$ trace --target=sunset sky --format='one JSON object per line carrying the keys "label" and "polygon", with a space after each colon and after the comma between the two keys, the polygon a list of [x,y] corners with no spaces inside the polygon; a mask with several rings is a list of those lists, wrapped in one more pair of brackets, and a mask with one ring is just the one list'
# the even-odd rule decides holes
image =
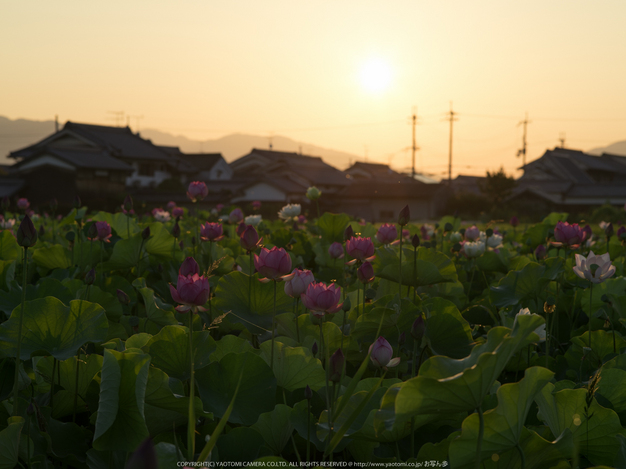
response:
{"label": "sunset sky", "polygon": [[480,174],[503,167],[511,174],[522,162],[515,156],[522,143],[522,127],[518,125],[528,111],[528,160],[536,159],[565,133],[566,147],[587,150],[626,139],[626,2],[622,0],[530,0],[519,2],[498,0],[308,1],[109,0],[105,1],[2,1],[0,16],[0,116],[38,120],[54,119],[114,125],[113,111],[123,111],[131,117],[132,130],[152,128],[197,139],[212,139],[236,132],[260,135],[283,135],[299,141],[347,152],[400,169],[410,167],[411,113],[416,106],[419,123],[417,130],[417,169],[440,177],[447,169],[449,125],[444,119],[452,101],[455,113],[453,173]]}

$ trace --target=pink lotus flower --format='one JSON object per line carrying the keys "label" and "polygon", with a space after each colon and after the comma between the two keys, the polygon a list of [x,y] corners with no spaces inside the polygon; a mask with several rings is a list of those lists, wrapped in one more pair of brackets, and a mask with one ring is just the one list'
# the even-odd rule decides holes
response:
{"label": "pink lotus flower", "polygon": [[515,228],[519,225],[519,221],[517,217],[515,216],[513,216],[510,220],[509,224],[514,228]]}
{"label": "pink lotus flower", "polygon": [[305,293],[309,285],[315,281],[314,275],[310,270],[306,270],[294,269],[292,273],[293,273],[293,277],[289,280],[285,282],[284,290],[287,295],[293,298],[300,298],[303,293]]}
{"label": "pink lotus flower", "polygon": [[98,221],[94,223],[95,229],[95,236],[88,239],[92,241],[96,240],[100,241],[109,242],[112,235],[110,226],[107,222],[103,221]]}
{"label": "pink lotus flower", "polygon": [[400,362],[400,358],[398,357],[392,359],[393,351],[392,347],[384,337],[380,336],[369,348],[371,361],[378,367],[396,367]]}
{"label": "pink lotus flower", "polygon": [[239,236],[241,236],[245,230],[246,228],[246,223],[243,221],[241,221],[238,225],[236,229],[236,234]]}
{"label": "pink lotus flower", "polygon": [[373,256],[375,252],[374,244],[370,238],[353,237],[347,241],[347,252],[349,256],[353,258],[358,260],[363,261]]}
{"label": "pink lotus flower", "polygon": [[17,202],[17,207],[22,210],[23,210],[27,209],[30,205],[28,199],[24,198],[20,198]]}
{"label": "pink lotus flower", "polygon": [[251,204],[254,210],[257,210],[261,208],[261,202],[259,201],[253,201],[252,204]]}
{"label": "pink lotus flower", "polygon": [[184,215],[184,211],[183,208],[179,207],[174,207],[172,210],[172,216],[176,218],[181,217]]}
{"label": "pink lotus flower", "polygon": [[216,207],[215,207],[218,212],[222,212],[220,211],[224,208],[224,204],[220,204],[222,203],[218,204],[217,203]]}
{"label": "pink lotus flower", "polygon": [[617,268],[611,264],[609,253],[607,253],[597,256],[591,250],[586,259],[583,255],[575,254],[576,266],[573,267],[573,271],[581,278],[586,279],[593,283],[600,283],[614,275]]}
{"label": "pink lotus flower", "polygon": [[374,280],[374,271],[373,267],[371,263],[366,261],[357,269],[357,278],[364,284],[368,284]]}
{"label": "pink lotus flower", "polygon": [[340,303],[341,295],[341,288],[337,286],[333,283],[328,286],[321,282],[319,283],[311,283],[307,288],[306,293],[301,294],[302,301],[306,308],[310,310],[313,315],[317,317],[322,317],[326,314],[330,314],[335,313],[341,309],[342,304]]}
{"label": "pink lotus flower", "polygon": [[204,311],[203,305],[208,301],[210,289],[208,280],[205,276],[200,277],[197,273],[189,276],[179,275],[176,289],[171,283],[169,286],[171,295],[175,302],[180,303],[175,309],[180,312],[185,312],[192,309]]}
{"label": "pink lotus flower", "polygon": [[403,229],[402,232],[402,237],[406,239],[409,239],[410,237],[410,231],[407,229]]}
{"label": "pink lotus flower", "polygon": [[578,224],[574,224],[570,225],[569,223],[559,221],[556,226],[554,232],[555,242],[551,243],[556,246],[568,246],[572,248],[577,248],[586,239],[587,235],[580,227]]}
{"label": "pink lotus flower", "polygon": [[340,259],[344,257],[344,252],[342,244],[338,242],[335,242],[330,245],[328,252],[329,254],[332,259]]}
{"label": "pink lotus flower", "polygon": [[265,278],[260,280],[272,279],[273,280],[284,280],[281,277],[285,276],[290,273],[292,265],[291,259],[288,253],[282,248],[275,247],[270,250],[266,248],[262,248],[260,254],[254,256],[254,265],[260,276]]}
{"label": "pink lotus flower", "polygon": [[187,196],[192,202],[196,202],[200,201],[205,198],[208,194],[208,189],[205,183],[201,181],[194,181],[189,184],[187,192]]}
{"label": "pink lotus flower", "polygon": [[465,230],[465,239],[469,241],[475,241],[479,239],[480,237],[480,230],[474,225]]}
{"label": "pink lotus flower", "polygon": [[547,255],[546,247],[545,246],[541,244],[542,245],[538,245],[534,252],[535,256],[537,260],[541,260],[545,258]]}
{"label": "pink lotus flower", "polygon": [[243,221],[244,217],[244,215],[240,208],[235,208],[229,215],[229,222],[232,224],[237,224]]}
{"label": "pink lotus flower", "polygon": [[208,223],[208,222],[201,226],[200,235],[201,240],[204,241],[216,242],[223,239],[223,226],[219,223]]}
{"label": "pink lotus flower", "polygon": [[382,244],[389,244],[396,240],[398,233],[396,226],[393,224],[383,224],[378,230],[376,237],[378,241]]}
{"label": "pink lotus flower", "polygon": [[199,273],[199,267],[197,263],[193,257],[187,257],[179,269],[179,275],[186,276],[191,276]]}
{"label": "pink lotus flower", "polygon": [[247,225],[244,230],[240,237],[240,244],[243,249],[249,252],[256,250],[262,240],[259,236],[257,230],[251,225]]}
{"label": "pink lotus flower", "polygon": [[168,202],[167,206],[166,206],[168,210],[171,210],[176,207],[176,203],[172,201],[171,201],[169,202]]}

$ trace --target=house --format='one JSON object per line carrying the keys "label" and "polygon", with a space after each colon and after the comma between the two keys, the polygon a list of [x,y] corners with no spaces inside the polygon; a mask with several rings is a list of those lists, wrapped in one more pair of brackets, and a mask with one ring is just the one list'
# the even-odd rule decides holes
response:
{"label": "house", "polygon": [[[68,165],[79,164],[79,161],[85,160],[91,170],[98,172],[97,177],[105,177],[104,171],[126,171],[123,181],[124,186],[139,188],[144,187],[156,187],[164,181],[173,177],[178,177],[182,174],[193,174],[196,169],[183,163],[175,156],[168,153],[151,142],[132,132],[129,127],[116,127],[76,123],[68,121],[62,129],[48,137],[28,147],[10,153],[8,157],[19,161],[12,171],[20,173],[27,169],[31,170],[38,166],[54,166],[59,169],[70,170]],[[108,175],[117,186],[117,172]],[[116,160],[119,164],[114,164],[111,160]],[[24,161],[32,159],[27,165]],[[108,190],[114,190],[111,186]]]}
{"label": "house", "polygon": [[233,199],[234,203],[257,200],[269,202],[294,203],[309,203],[305,196],[308,187],[315,186],[325,194],[321,204],[329,203],[333,197],[350,184],[349,180],[343,172],[327,164],[319,157],[298,154],[298,153],[256,149],[252,149],[250,153],[230,163],[233,172],[233,178],[242,182],[239,192]]}
{"label": "house", "polygon": [[233,175],[233,170],[223,157],[221,153],[182,153],[178,147],[158,146],[162,149],[183,162],[194,168],[193,180],[210,181],[219,181],[230,180]]}
{"label": "house", "polygon": [[518,181],[518,185],[510,199],[531,202],[546,210],[564,210],[568,211],[583,210],[607,203],[618,206],[626,204],[626,156],[614,155],[605,153],[599,156],[590,155],[581,151],[557,147],[552,150],[548,150],[538,159],[523,166],[524,174]]}

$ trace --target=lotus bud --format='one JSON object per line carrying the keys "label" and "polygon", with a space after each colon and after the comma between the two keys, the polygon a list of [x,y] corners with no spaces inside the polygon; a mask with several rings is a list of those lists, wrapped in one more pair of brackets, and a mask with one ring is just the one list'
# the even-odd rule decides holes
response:
{"label": "lotus bud", "polygon": [[81,208],[82,204],[80,197],[77,194],[74,199],[74,208],[78,209]]}
{"label": "lotus bud", "polygon": [[424,320],[423,320],[421,313],[414,322],[411,329],[411,334],[414,339],[418,341],[421,341],[425,333],[425,329],[426,329]]}
{"label": "lotus bud", "polygon": [[98,235],[98,230],[96,224],[97,223],[92,223],[89,227],[87,236],[88,236],[89,239],[93,240],[97,239]]}
{"label": "lotus bud", "polygon": [[605,234],[609,239],[614,233],[614,228],[612,223],[608,223],[605,228]]}
{"label": "lotus bud", "polygon": [[148,226],[142,231],[141,235],[143,240],[147,240],[149,239],[151,234],[150,229],[150,227]]}
{"label": "lotus bud", "polygon": [[314,357],[317,355],[318,351],[318,346],[317,342],[314,342],[312,346],[312,353]]}
{"label": "lotus bud", "polygon": [[351,225],[348,225],[344,231],[344,241],[346,241],[352,238],[354,234],[354,232]]}
{"label": "lotus bud", "polygon": [[129,211],[133,210],[133,200],[131,196],[129,195],[127,195],[124,200],[123,203],[122,208],[127,212],[131,212]]}
{"label": "lotus bud", "polygon": [[344,256],[344,252],[342,244],[338,242],[333,242],[330,246],[328,250],[329,256],[333,259],[338,259],[343,257]]}
{"label": "lotus bud", "polygon": [[37,232],[29,216],[25,215],[21,222],[16,235],[18,245],[26,248],[34,246],[36,242],[38,237]]}
{"label": "lotus bud", "polygon": [[236,231],[237,235],[241,237],[245,230],[247,225],[243,221],[239,223],[236,229]]}
{"label": "lotus bud", "polygon": [[345,358],[340,348],[330,357],[329,364],[329,381],[336,383],[340,382],[345,362]]}
{"label": "lotus bud", "polygon": [[453,225],[449,222],[444,225],[444,232],[449,232],[453,230]]}
{"label": "lotus bud", "polygon": [[256,250],[260,241],[258,233],[256,229],[251,225],[247,225],[243,231],[240,235],[240,244],[243,249],[249,252]]}
{"label": "lotus bud", "polygon": [[184,276],[192,276],[199,273],[199,267],[197,263],[193,257],[187,257],[181,265],[179,271],[179,275]]}
{"label": "lotus bud", "polygon": [[42,225],[44,224],[40,225],[39,232],[39,236],[42,237],[45,233],[44,225]]}
{"label": "lotus bud", "polygon": [[399,335],[398,344],[400,346],[401,346],[405,344],[406,340],[406,334],[407,333],[403,332]]}
{"label": "lotus bud", "polygon": [[617,237],[622,240],[626,239],[626,227],[621,225],[617,231]]}
{"label": "lotus bud", "polygon": [[494,232],[493,229],[489,228],[488,228],[485,233],[487,237],[489,237],[493,236]]}
{"label": "lotus bud", "polygon": [[539,260],[540,260],[544,259],[547,255],[546,248],[542,243],[541,245],[537,246],[534,253],[536,258]]}
{"label": "lotus bud", "polygon": [[317,200],[319,199],[321,195],[321,191],[314,186],[307,188],[306,195],[306,197],[311,200]]}
{"label": "lotus bud", "polygon": [[312,391],[309,385],[308,384],[305,388],[304,393],[304,398],[310,401],[312,399],[313,395]]}
{"label": "lotus bud", "polygon": [[512,216],[509,223],[513,228],[515,228],[519,225],[519,221],[517,217],[516,216]]}
{"label": "lotus bud", "polygon": [[85,284],[88,285],[92,285],[94,282],[96,278],[96,273],[95,269],[92,269],[85,275],[84,280]]}
{"label": "lotus bud", "polygon": [[350,297],[346,295],[345,299],[342,305],[342,309],[345,313],[346,312],[350,311],[351,307],[351,302]]}
{"label": "lotus bud", "polygon": [[364,284],[368,284],[374,280],[374,271],[373,267],[371,263],[366,261],[357,269],[357,276],[359,280]]}
{"label": "lotus bud", "polygon": [[181,250],[184,250],[184,243],[182,239],[179,243],[179,246]]}
{"label": "lotus bud", "polygon": [[123,305],[129,305],[130,303],[130,299],[129,295],[124,292],[123,290],[119,289],[116,290],[118,301]]}
{"label": "lotus bud", "polygon": [[178,239],[181,233],[181,230],[178,222],[175,222],[175,223],[171,231],[172,236],[177,239]]}
{"label": "lotus bud", "polygon": [[398,223],[400,226],[404,226],[408,224],[410,220],[410,210],[408,205],[406,205],[400,212],[399,214]]}
{"label": "lotus bud", "polygon": [[418,235],[416,234],[412,237],[411,241],[412,245],[414,248],[418,248],[420,245],[420,239]]}

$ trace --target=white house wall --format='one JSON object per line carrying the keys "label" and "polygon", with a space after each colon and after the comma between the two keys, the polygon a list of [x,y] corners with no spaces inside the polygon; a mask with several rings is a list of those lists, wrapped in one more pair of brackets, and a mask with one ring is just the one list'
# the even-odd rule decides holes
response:
{"label": "white house wall", "polygon": [[211,169],[209,173],[209,180],[229,180],[232,178],[233,172],[232,168],[228,164],[225,160],[221,159],[216,162],[216,163]]}
{"label": "white house wall", "polygon": [[260,183],[246,188],[243,196],[233,199],[233,202],[252,201],[258,200],[268,202],[285,202],[287,198],[285,193],[266,183]]}
{"label": "white house wall", "polygon": [[132,164],[134,169],[133,174],[126,179],[126,185],[129,186],[151,187],[155,187],[165,180],[170,178],[171,176],[168,172],[162,171],[155,171],[153,176],[146,176],[138,174],[138,165],[135,163]]}

